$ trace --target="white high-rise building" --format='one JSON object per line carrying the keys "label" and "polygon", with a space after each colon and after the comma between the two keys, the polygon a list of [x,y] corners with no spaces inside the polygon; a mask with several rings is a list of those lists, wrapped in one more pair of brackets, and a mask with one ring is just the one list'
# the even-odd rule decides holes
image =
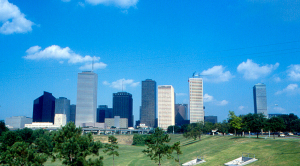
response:
{"label": "white high-rise building", "polygon": [[96,121],[97,101],[97,93],[98,75],[95,73],[91,71],[84,71],[86,72],[78,73],[77,92],[76,114],[76,118],[75,122],[76,126],[82,126],[80,127],[91,126],[95,126]]}
{"label": "white high-rise building", "polygon": [[174,88],[170,85],[160,85],[162,86],[158,86],[158,127],[163,128],[161,129],[167,130],[168,126],[175,125],[175,101]]}
{"label": "white high-rise building", "polygon": [[205,122],[204,121],[204,117],[203,98],[203,82],[202,78],[189,78],[189,105],[190,119],[190,123],[195,123],[199,121]]}

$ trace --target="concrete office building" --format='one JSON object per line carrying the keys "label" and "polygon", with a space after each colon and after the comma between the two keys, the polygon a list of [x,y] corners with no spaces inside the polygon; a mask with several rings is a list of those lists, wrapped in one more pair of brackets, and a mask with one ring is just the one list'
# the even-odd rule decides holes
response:
{"label": "concrete office building", "polygon": [[254,107],[254,113],[257,114],[262,113],[266,116],[264,117],[268,117],[267,106],[267,100],[266,89],[266,85],[262,83],[257,83],[259,84],[255,84],[255,86],[253,88]]}
{"label": "concrete office building", "polygon": [[25,127],[25,124],[31,124],[32,122],[32,118],[27,117],[23,116],[11,116],[13,117],[9,117],[5,119],[5,124],[6,126],[7,124],[8,128],[13,129],[21,129]]}
{"label": "concrete office building", "polygon": [[112,118],[112,114],[113,110],[112,108],[108,108],[108,106],[106,105],[99,105],[97,109],[97,122],[100,123],[104,123],[106,117],[107,118]]}
{"label": "concrete office building", "polygon": [[142,81],[142,95],[140,113],[140,123],[144,124],[149,127],[153,127],[152,128],[156,126],[155,122],[156,114],[156,82],[150,79],[146,79],[145,81]]}
{"label": "concrete office building", "polygon": [[75,123],[76,115],[76,106],[77,105],[74,104],[70,105],[70,120],[68,120],[72,122]]}
{"label": "concrete office building", "polygon": [[66,116],[66,122],[67,124],[70,120],[70,100],[66,99],[68,98],[63,97],[59,97],[59,98],[55,100],[55,114],[65,114]]}
{"label": "concrete office building", "polygon": [[203,82],[202,78],[197,78],[193,77],[195,78],[189,78],[189,107],[190,123],[195,123],[200,121],[204,122],[204,115],[203,96]]}
{"label": "concrete office building", "polygon": [[126,129],[128,128],[128,119],[126,118],[120,118],[120,116],[116,116],[113,118],[105,118],[105,122],[106,126],[110,128],[111,127],[113,126],[117,128]]}
{"label": "concrete office building", "polygon": [[38,98],[34,100],[33,107],[33,122],[50,122],[54,123],[55,109],[55,98],[51,93],[47,92],[44,91],[44,94]]}
{"label": "concrete office building", "polygon": [[170,85],[160,85],[162,86],[158,86],[158,127],[163,128],[161,129],[167,130],[168,126],[175,125],[175,99],[174,88]]}
{"label": "concrete office building", "polygon": [[113,117],[118,116],[120,116],[120,118],[127,118],[128,120],[128,127],[133,127],[133,103],[132,94],[125,92],[119,92],[117,93],[113,93]]}
{"label": "concrete office building", "polygon": [[80,126],[85,126],[85,124],[89,124],[90,125],[95,126],[96,120],[97,100],[97,94],[98,76],[97,74],[91,71],[84,71],[86,72],[78,73],[77,92],[76,114],[76,118],[75,123],[77,127]]}
{"label": "concrete office building", "polygon": [[175,124],[176,126],[180,126],[184,124],[185,124],[185,120],[187,120],[188,106],[188,104],[175,104]]}

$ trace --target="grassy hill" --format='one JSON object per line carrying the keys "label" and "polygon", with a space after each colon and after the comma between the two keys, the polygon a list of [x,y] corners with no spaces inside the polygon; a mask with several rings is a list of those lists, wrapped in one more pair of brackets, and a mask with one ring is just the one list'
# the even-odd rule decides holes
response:
{"label": "grassy hill", "polygon": [[[276,138],[274,141],[271,137],[266,139],[262,138],[258,139],[254,138],[246,138],[230,136],[203,136],[201,141],[195,141],[191,139],[186,139],[181,136],[183,135],[170,135],[172,139],[170,143],[173,143],[177,141],[181,142],[183,154],[179,156],[182,163],[189,161],[196,158],[200,155],[204,157],[207,162],[199,165],[203,166],[214,165],[212,166],[223,165],[227,162],[235,159],[241,156],[242,152],[253,153],[258,160],[250,165],[300,165],[300,138]],[[143,165],[148,166],[155,165],[155,162],[146,157],[141,151],[147,147],[141,146],[132,146],[127,144],[129,143],[133,136],[123,136],[125,135],[119,137],[120,143],[118,151],[121,155],[119,157],[115,157],[115,165],[123,166],[124,165]],[[101,149],[100,155],[104,156],[104,165],[112,165],[112,157],[104,154]],[[172,159],[164,159],[161,165],[179,165]],[[52,164],[49,160],[45,165],[54,166],[60,165],[59,160]],[[98,140],[108,139],[105,136],[96,136],[95,139]]]}

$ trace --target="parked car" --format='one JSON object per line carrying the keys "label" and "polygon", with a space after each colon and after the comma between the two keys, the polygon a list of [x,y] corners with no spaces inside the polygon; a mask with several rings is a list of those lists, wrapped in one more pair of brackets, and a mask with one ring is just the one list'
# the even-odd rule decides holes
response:
{"label": "parked car", "polygon": [[290,132],[291,133],[287,133],[288,136],[293,136],[294,134]]}
{"label": "parked car", "polygon": [[233,134],[231,133],[226,134],[229,135],[233,136]]}
{"label": "parked car", "polygon": [[285,137],[285,134],[284,133],[280,133],[279,132],[278,137]]}

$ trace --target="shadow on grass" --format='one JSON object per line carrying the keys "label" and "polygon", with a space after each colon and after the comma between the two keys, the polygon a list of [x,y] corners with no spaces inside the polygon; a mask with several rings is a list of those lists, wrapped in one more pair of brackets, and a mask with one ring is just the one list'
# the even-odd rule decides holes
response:
{"label": "shadow on grass", "polygon": [[290,153],[274,153],[278,155],[283,155],[296,154],[300,154],[300,152],[294,152]]}
{"label": "shadow on grass", "polygon": [[193,144],[199,142],[201,140],[189,140],[191,141],[184,142],[183,141],[182,146],[185,146]]}

